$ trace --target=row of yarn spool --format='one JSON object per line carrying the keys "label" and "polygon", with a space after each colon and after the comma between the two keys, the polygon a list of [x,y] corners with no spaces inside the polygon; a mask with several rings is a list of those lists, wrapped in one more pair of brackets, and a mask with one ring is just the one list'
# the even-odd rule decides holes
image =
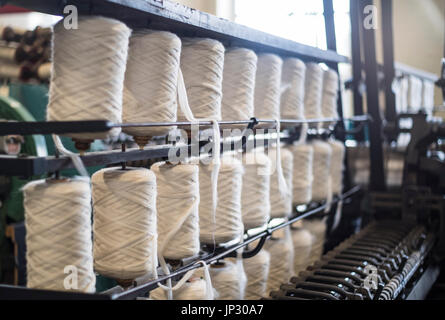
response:
{"label": "row of yarn spool", "polygon": [[[109,168],[100,170],[92,176],[91,189],[87,178],[77,178],[53,180],[41,180],[28,184],[24,189],[27,235],[28,287],[65,290],[65,267],[71,265],[78,267],[80,283],[77,289],[81,291],[94,291],[94,270],[105,276],[117,279],[122,283],[143,276],[152,278],[156,276],[158,260],[177,260],[198,255],[200,248],[200,242],[217,244],[240,238],[244,229],[263,226],[271,218],[287,218],[291,212],[292,198],[275,197],[279,193],[273,182],[278,180],[268,172],[275,157],[273,152],[268,156],[258,150],[244,155],[245,166],[232,155],[223,155],[218,180],[218,206],[216,212],[212,214],[211,169],[208,165],[187,163],[175,165],[165,162],[154,164],[151,169],[139,168]],[[263,265],[267,253],[252,258],[246,268],[248,282],[246,292],[252,294],[256,292],[262,295],[292,274],[292,269],[299,271],[320,257],[326,229],[324,220],[309,220],[302,223],[290,236],[288,231],[271,239],[264,248],[270,252],[270,273],[263,270],[270,282],[263,291],[251,290],[249,284],[251,265]],[[342,176],[341,171],[344,154],[344,145],[339,141],[317,142],[303,145],[312,160],[313,166],[307,164],[313,183],[310,194],[318,200],[328,199],[328,192],[340,195],[342,186]],[[287,184],[298,184],[301,179],[298,175],[296,181],[292,166],[298,161],[296,168],[302,168],[302,154],[283,149],[283,166]],[[238,271],[239,260],[234,263],[224,262],[222,266],[210,267],[211,278],[225,278],[242,273]],[[217,292],[235,288],[212,279]],[[295,256],[294,267],[283,270],[282,261],[292,261]],[[270,212],[255,205],[259,204],[275,203]],[[260,160],[249,165],[247,157],[261,155]],[[91,214],[94,210],[93,237],[93,249],[91,242]],[[188,285],[195,294],[195,285]],[[232,296],[226,292],[220,297]],[[89,205],[92,194],[93,208]],[[262,210],[262,215],[257,214],[255,210]],[[321,190],[320,185],[329,185]],[[259,174],[258,169],[266,170]],[[312,251],[307,254],[308,246]]]}
{"label": "row of yarn spool", "polygon": [[[434,91],[435,89],[434,82],[426,79],[423,80],[413,75],[405,76],[395,79],[393,86],[393,90],[395,94],[396,110],[398,114],[405,113],[416,113],[421,109],[426,112],[430,116],[432,116],[434,111]],[[397,142],[398,146],[407,146],[410,140],[410,133],[400,133]],[[399,125],[402,127],[411,128],[411,119],[400,119]]]}
{"label": "row of yarn spool", "polygon": [[[254,116],[259,119],[294,119],[337,118],[338,74],[332,70],[324,71],[319,64],[311,63],[306,64],[295,58],[283,59],[274,54],[262,53],[257,56],[252,50],[241,48],[226,49],[219,41],[203,38],[180,38],[169,32],[145,30],[138,30],[133,32],[121,22],[111,19],[99,17],[80,17],[78,30],[66,30],[61,22],[54,27],[51,83],[47,119],[56,121],[105,119],[114,123],[149,122],[170,122],[190,120],[190,116],[184,112],[178,102],[187,99],[194,119],[233,120],[248,120]],[[142,148],[151,137],[167,134],[173,127],[125,127],[123,131],[132,136]],[[117,136],[121,128],[114,128],[107,133],[68,134],[76,141],[77,148],[84,151],[93,139]],[[182,92],[177,88],[182,84],[186,88],[186,97],[178,97]]]}
{"label": "row of yarn spool", "polygon": [[[251,115],[252,99],[256,101],[254,114],[269,119],[280,118],[280,99],[282,112],[298,112],[282,116],[294,119],[319,117],[319,112],[306,111],[308,106],[332,105],[333,99],[323,99],[323,91],[337,93],[331,87],[313,84],[308,78],[323,82],[322,70],[317,64],[309,64],[308,69],[317,71],[308,73],[303,84],[304,65],[298,59],[286,59],[284,64],[297,66],[293,77],[287,74],[288,67],[281,78],[281,58],[268,54],[257,56],[252,51],[245,49],[228,50],[224,55],[224,47],[216,41],[207,39],[190,39],[182,43],[175,35],[165,32],[137,32],[130,40],[130,53],[125,67],[130,30],[120,22],[103,18],[82,18],[79,22],[79,30],[65,34],[65,29],[56,25],[54,36],[54,66],[50,91],[48,118],[52,120],[79,120],[103,118],[120,123],[122,92],[124,104],[124,121],[174,121],[188,116],[176,111],[177,86],[183,76],[188,98],[195,117],[218,120],[225,114],[234,116],[238,113],[217,108],[222,104],[233,108],[237,105],[246,107],[240,117],[228,120],[245,120],[246,115]],[[148,169],[107,169],[97,172],[92,179],[92,194],[94,210],[94,269],[102,274],[124,281],[149,274],[155,276],[158,258],[165,268],[165,259],[175,260],[196,255],[199,251],[200,242],[220,243],[240,237],[245,229],[262,226],[272,217],[286,216],[291,212],[292,202],[299,204],[307,203],[312,199],[318,200],[329,199],[330,190],[312,190],[320,168],[312,168],[312,161],[325,165],[323,172],[329,174],[328,165],[316,157],[315,147],[301,142],[283,151],[281,160],[287,186],[292,192],[273,192],[279,188],[278,178],[269,175],[274,159],[277,166],[278,156],[266,157],[263,152],[256,151],[243,155],[243,161],[250,164],[243,167],[237,159],[222,160],[218,176],[218,208],[206,185],[213,184],[209,168],[186,163],[178,165],[159,163]],[[94,292],[93,259],[89,237],[91,212],[89,201],[91,194],[88,182],[81,179],[37,181],[24,189],[28,234],[27,243],[35,242],[28,249],[28,286],[38,288],[66,289],[64,266],[70,265],[79,266],[80,291]],[[218,292],[218,283],[227,283],[231,273],[240,274],[240,259],[210,268],[213,281]],[[67,237],[74,237],[71,256],[54,245],[54,253],[45,249],[55,233],[64,247]],[[146,142],[147,130],[138,131],[128,130],[142,145]],[[104,137],[102,135],[76,134],[74,138],[83,141]],[[56,217],[56,212],[66,212],[68,204],[73,215]],[[304,101],[304,113],[301,108],[303,100],[301,92],[303,87],[309,90]],[[256,106],[262,104],[260,111],[269,108],[270,114],[259,114]],[[52,266],[42,270],[42,263],[45,259]],[[234,61],[231,74],[229,61],[232,55]],[[298,103],[300,108],[290,108],[289,103]],[[158,135],[166,132],[152,131],[149,135]],[[222,81],[222,72],[225,80],[233,78],[237,81]],[[234,83],[240,83],[233,89],[227,88]],[[238,70],[244,70],[237,76],[232,75]],[[291,170],[290,165],[304,170]],[[266,174],[257,174],[260,168]],[[237,283],[243,283],[237,275]],[[318,179],[325,185],[326,180]],[[150,119],[146,118],[149,109]]]}
{"label": "row of yarn spool", "polygon": [[434,82],[425,78],[424,80],[412,75],[408,76],[404,76],[396,79],[393,84],[393,88],[396,98],[396,109],[397,113],[416,113],[422,108],[427,114],[432,115],[434,107]]}

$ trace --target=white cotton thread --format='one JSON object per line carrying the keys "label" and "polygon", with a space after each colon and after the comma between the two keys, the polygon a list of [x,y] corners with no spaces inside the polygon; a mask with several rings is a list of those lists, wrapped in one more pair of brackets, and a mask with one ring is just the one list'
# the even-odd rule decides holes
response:
{"label": "white cotton thread", "polygon": [[210,274],[212,281],[213,286],[218,294],[218,300],[244,300],[246,281],[247,283],[246,276],[242,267],[242,263],[233,262],[228,259],[226,259],[218,264],[219,265],[214,264],[210,266]]}
{"label": "white cotton thread", "polygon": [[435,86],[434,82],[432,81],[427,80],[423,80],[422,91],[422,101],[421,105],[425,110],[428,115],[432,116],[433,114],[435,102],[434,100]]}
{"label": "white cotton thread", "polygon": [[344,144],[342,141],[336,140],[331,139],[326,142],[330,145],[332,151],[330,171],[332,192],[333,195],[341,195],[343,188],[343,183],[344,161],[346,149]]}
{"label": "white cotton thread", "polygon": [[326,223],[326,217],[321,219],[317,218],[309,220],[304,219],[302,224],[304,228],[308,230],[312,235],[312,242],[308,266],[319,260],[322,256],[323,252],[327,226]]}
{"label": "white cotton thread", "polygon": [[310,231],[301,227],[297,228],[292,227],[291,232],[294,251],[294,261],[293,259],[294,272],[297,277],[300,272],[305,270],[310,264],[311,260],[311,255],[312,245],[314,238]]}
{"label": "white cotton thread", "polygon": [[199,182],[200,192],[199,215],[200,237],[201,242],[208,243],[224,243],[238,238],[243,232],[243,228],[241,208],[242,178],[244,172],[242,164],[238,159],[228,155],[224,155],[221,160],[221,165],[218,177],[218,204],[215,214],[215,221],[213,221],[213,204],[212,173],[213,169],[211,165],[199,164]]}
{"label": "white cotton thread", "polygon": [[317,141],[310,142],[314,150],[313,161],[313,171],[312,194],[312,201],[321,201],[326,200],[327,204],[327,208],[331,209],[330,206],[332,199],[331,174],[331,166],[332,150],[331,146],[327,143],[323,141],[315,140]]}
{"label": "white cotton thread", "polygon": [[[304,102],[305,118],[308,119],[318,119],[322,118],[322,114],[321,105],[323,90],[323,69],[318,64],[314,63],[309,63],[306,65],[305,88],[305,98]],[[311,127],[319,125],[314,125],[310,124]]]}
{"label": "white cotton thread", "polygon": [[[225,50],[223,45],[216,40],[203,38],[182,38],[182,48],[180,65],[183,76],[189,104],[194,117],[200,119],[210,119],[221,120],[221,107],[224,54]],[[180,108],[178,111],[178,121],[190,121]]]}
{"label": "white cotton thread", "polygon": [[[89,179],[83,177],[57,180],[37,180],[29,183],[23,187],[25,218],[27,254],[27,286],[31,288],[53,290],[89,292],[95,292],[95,276],[93,268],[93,259],[91,233],[91,195]],[[65,270],[72,274],[74,267],[77,272],[77,284],[66,279],[68,275]]]}
{"label": "white cotton thread", "polygon": [[158,245],[158,257],[176,260],[197,255],[199,252],[199,218],[198,214],[199,200],[199,170],[197,165],[187,164],[172,165],[164,162],[159,162],[152,165],[151,170],[156,174],[157,188],[157,201],[156,205],[157,209]]}
{"label": "white cotton thread", "polygon": [[[339,78],[337,72],[331,69],[327,69],[329,70],[324,71],[323,80],[323,87],[321,105],[321,112],[323,118],[331,118],[338,119],[337,103],[339,86]],[[330,123],[325,122],[323,126],[329,126]]]}
{"label": "white cotton thread", "polygon": [[[129,38],[131,31],[125,24],[113,19],[94,16],[80,17],[78,21],[78,29],[66,29],[61,21],[54,28],[53,37],[52,68],[49,92],[49,100],[47,112],[47,121],[96,120],[101,119],[110,121],[114,123],[120,123],[122,119],[122,95],[127,56]],[[71,137],[81,139],[92,139],[115,138],[120,132],[120,128],[114,128],[106,133],[89,133],[67,134]]]}
{"label": "white cotton thread", "polygon": [[[175,122],[177,118],[177,87],[181,48],[181,40],[173,33],[161,31],[138,30],[131,35],[128,58],[125,76],[123,100],[123,122]],[[129,127],[122,130],[126,133],[135,136],[157,136],[167,134],[173,127],[142,128]]]}
{"label": "white cotton thread", "polygon": [[[254,116],[258,119],[280,119],[280,105],[281,85],[282,59],[278,56],[274,54],[259,54],[258,57],[255,82],[254,99]],[[271,127],[271,124],[259,124],[258,127]]]}
{"label": "white cotton thread", "polygon": [[[184,118],[188,121],[195,123],[199,123],[199,121],[211,121],[213,131],[212,166],[212,195],[213,199],[212,218],[215,222],[216,210],[218,203],[218,197],[217,188],[220,163],[220,131],[218,122],[221,118],[222,74],[223,76],[224,52],[224,46],[219,42],[211,39],[199,38],[187,38],[183,40],[183,46],[181,54],[181,67],[178,74],[178,121]],[[198,137],[190,137],[197,139]]]}
{"label": "white cotton thread", "polygon": [[258,300],[266,296],[267,282],[269,272],[270,258],[270,254],[266,250],[262,249],[254,256],[243,260],[244,268],[246,275],[247,281],[244,300]]}
{"label": "white cotton thread", "polygon": [[96,172],[92,177],[92,193],[94,217],[93,229],[94,233],[94,269],[101,274],[112,278],[124,280],[131,279],[146,275],[155,278],[157,263],[157,236],[156,213],[156,197],[157,193],[156,182],[156,177],[152,171],[144,168],[133,168],[129,167],[124,170],[120,168],[107,168]]}
{"label": "white cotton thread", "polygon": [[237,120],[248,120],[252,118],[254,114],[254,91],[258,56],[251,50],[243,48],[234,48],[226,51],[224,59],[224,63],[222,89],[222,103],[221,105],[222,119],[226,121]]}
{"label": "white cotton thread", "polygon": [[88,177],[89,175],[79,155],[70,151],[65,148],[61,140],[58,135],[53,134],[52,136],[54,144],[56,149],[60,154],[65,155],[71,158],[71,162],[72,161],[74,166],[80,175],[83,176]]}
{"label": "white cotton thread", "polygon": [[288,58],[283,60],[281,83],[281,88],[282,90],[280,102],[280,111],[282,119],[304,119],[304,93],[306,66],[301,60],[294,58]]}
{"label": "white cotton thread", "polygon": [[289,146],[288,149],[292,152],[293,156],[293,168],[292,189],[293,205],[299,205],[306,204],[310,202],[312,198],[313,166],[314,149],[312,145],[306,144],[295,144]]}
{"label": "white cotton thread", "polygon": [[292,239],[290,233],[289,227],[285,227],[285,228],[275,231],[272,235],[271,239],[267,241],[264,247],[270,254],[270,267],[267,284],[267,293],[278,290],[283,283],[287,283],[293,274],[293,261],[294,257]]}
{"label": "white cotton thread", "polygon": [[293,167],[293,157],[292,152],[285,148],[281,148],[281,158],[282,170],[285,182],[287,186],[287,192],[283,192],[280,188],[277,175],[278,175],[277,170],[274,170],[277,162],[276,153],[277,151],[275,147],[270,147],[268,153],[271,162],[272,172],[273,172],[270,178],[270,205],[271,207],[270,218],[277,218],[288,217],[293,212],[292,207],[292,189]]}
{"label": "white cotton thread", "polygon": [[244,154],[243,155],[244,168],[245,172],[243,176],[241,201],[242,205],[242,217],[245,230],[263,226],[269,221],[270,215],[270,198],[269,194],[270,190],[271,162],[269,158],[264,152],[264,150],[255,149]]}

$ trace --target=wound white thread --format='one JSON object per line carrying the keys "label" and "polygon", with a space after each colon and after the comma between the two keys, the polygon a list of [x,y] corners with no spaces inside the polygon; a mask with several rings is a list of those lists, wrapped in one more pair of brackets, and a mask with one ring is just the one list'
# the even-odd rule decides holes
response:
{"label": "wound white thread", "polygon": [[317,218],[309,220],[304,219],[302,225],[306,229],[311,233],[313,237],[310,255],[309,260],[309,266],[320,259],[323,253],[325,238],[327,225],[326,227],[326,217],[321,219]]}
{"label": "wound white thread", "polygon": [[343,188],[343,174],[344,168],[345,146],[342,141],[336,140],[331,139],[326,142],[330,145],[332,151],[330,171],[332,191],[333,195],[341,195]]}
{"label": "wound white thread", "polygon": [[410,75],[409,77],[408,75],[408,111],[411,112],[416,113],[422,106],[421,107],[422,99],[422,80],[415,76]]}
{"label": "wound white thread", "polygon": [[282,94],[281,92],[280,107],[281,119],[304,119],[304,93],[306,66],[301,60],[294,58],[288,58],[283,61],[281,84]]}
{"label": "wound white thread", "polygon": [[269,194],[270,190],[271,164],[269,157],[264,152],[264,150],[256,149],[243,154],[243,160],[245,172],[243,176],[242,189],[242,217],[245,230],[263,226],[269,221],[270,215],[270,198]]}
{"label": "wound white thread", "polygon": [[246,281],[247,283],[246,276],[242,267],[242,263],[234,262],[230,261],[231,259],[226,259],[218,265],[210,265],[210,276],[212,280],[213,287],[214,287],[218,295],[218,300],[244,300]]}
{"label": "wound white thread", "polygon": [[270,267],[267,285],[267,293],[278,290],[283,283],[287,283],[293,274],[293,262],[294,256],[292,240],[290,233],[289,226],[274,232],[270,240],[267,241],[264,247],[270,254]]}
{"label": "wound white thread", "polygon": [[[224,54],[225,50],[223,45],[219,42],[215,40],[203,38],[182,38],[182,48],[180,65],[183,76],[190,109],[195,118],[200,119],[210,119],[221,120],[221,107]],[[191,121],[180,108],[178,111],[178,121]]]}
{"label": "wound white thread", "polygon": [[[247,283],[245,291],[245,300],[258,300],[266,296],[267,282],[269,272],[270,258],[270,254],[265,249],[261,249],[256,255],[250,258],[243,259],[244,268],[246,275],[247,279]],[[255,245],[253,242],[253,248]]]}
{"label": "wound white thread", "polygon": [[237,159],[228,155],[224,155],[221,160],[221,165],[218,177],[218,204],[215,214],[215,222],[213,219],[213,204],[212,173],[213,169],[211,165],[199,164],[199,178],[200,196],[199,211],[200,241],[206,243],[224,243],[238,238],[243,232],[243,228],[241,208],[242,178],[244,170],[241,162]]}
{"label": "wound white thread", "polygon": [[[324,118],[338,118],[337,104],[339,85],[339,78],[337,72],[331,69],[327,69],[329,70],[324,71],[323,80],[323,86],[321,106],[322,116]],[[325,122],[324,127],[329,126],[329,123]]]}
{"label": "wound white thread", "polygon": [[254,96],[255,80],[257,64],[257,55],[251,50],[243,48],[236,48],[225,51],[222,88],[222,106],[221,104],[222,119],[227,121],[234,120],[248,120],[252,118],[254,114]]}
{"label": "wound white thread", "polygon": [[156,177],[152,171],[144,168],[128,168],[124,170],[120,168],[107,168],[96,172],[92,177],[92,193],[94,216],[93,230],[94,234],[94,266],[96,271],[103,275],[117,279],[133,279],[145,275],[155,278],[157,263],[157,236],[156,213]]}
{"label": "wound white thread", "polygon": [[[27,257],[27,287],[40,289],[70,291],[95,292],[95,276],[93,268],[93,259],[91,233],[91,195],[89,179],[84,177],[56,180],[37,180],[26,184],[23,189],[26,233]],[[66,266],[73,267],[66,273]]]}
{"label": "wound white thread", "polygon": [[292,239],[294,251],[294,259],[293,263],[295,276],[296,275],[303,271],[310,265],[311,259],[310,260],[313,240],[313,236],[310,231],[300,227],[295,229],[294,226],[291,230],[292,235]]}
{"label": "wound white thread", "polygon": [[[173,33],[161,31],[138,30],[131,35],[126,72],[123,100],[123,122],[175,122],[177,118],[177,87],[181,48],[181,40]],[[167,134],[172,127],[138,127],[123,128],[124,132],[134,136],[154,136]]]}
{"label": "wound white thread", "polygon": [[[274,54],[259,54],[258,57],[255,85],[254,98],[254,114],[257,119],[280,119],[280,106],[281,84],[281,74],[283,61],[280,57]],[[259,124],[258,127],[271,127],[271,124]]]}
{"label": "wound white thread", "polygon": [[[305,118],[308,119],[318,119],[322,118],[321,102],[322,98],[323,86],[323,70],[318,64],[314,63],[309,63],[306,65],[305,88],[305,98],[304,102]],[[311,124],[310,127],[318,127],[314,124]]]}
{"label": "wound white thread", "polygon": [[159,162],[152,165],[151,170],[155,173],[157,182],[157,201],[156,205],[157,209],[158,245],[158,256],[160,260],[164,258],[177,260],[188,257],[197,255],[199,251],[199,218],[198,214],[199,198],[199,170],[197,165],[187,164],[172,165],[164,162]]}
{"label": "wound white thread", "polygon": [[292,152],[293,156],[293,175],[292,184],[293,204],[296,205],[306,204],[310,202],[312,198],[313,166],[314,149],[313,149],[312,145],[306,144],[295,144],[288,147],[288,149]]}
{"label": "wound white thread", "polygon": [[[104,119],[115,123],[120,123],[122,119],[122,95],[127,56],[129,38],[131,31],[126,25],[116,20],[108,18],[91,16],[78,18],[78,29],[66,29],[62,20],[54,28],[52,58],[52,68],[49,92],[49,100],[47,112],[47,120],[51,121],[90,120]],[[81,139],[92,139],[115,138],[120,132],[120,128],[114,128],[106,133],[87,133],[69,134],[70,137]]]}
{"label": "wound white thread", "polygon": [[312,201],[321,201],[326,200],[326,213],[330,210],[332,199],[332,190],[331,169],[331,165],[332,149],[330,145],[324,141],[320,141],[316,140],[311,143],[313,147],[314,151],[313,160],[313,171],[312,194]]}
{"label": "wound white thread", "polygon": [[270,147],[268,153],[271,163],[271,169],[273,173],[270,178],[270,205],[271,207],[270,218],[277,218],[288,217],[292,212],[292,189],[293,167],[293,157],[292,152],[285,148],[281,148],[281,158],[282,170],[285,182],[287,186],[287,192],[283,192],[280,188],[277,175],[279,173],[274,169],[277,163],[276,152],[277,151],[275,147]]}

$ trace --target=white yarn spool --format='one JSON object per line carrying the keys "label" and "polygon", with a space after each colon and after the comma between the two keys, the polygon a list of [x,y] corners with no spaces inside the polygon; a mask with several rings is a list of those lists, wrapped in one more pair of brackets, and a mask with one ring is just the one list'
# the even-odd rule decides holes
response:
{"label": "white yarn spool", "polygon": [[237,159],[231,156],[224,155],[221,160],[221,164],[218,177],[218,205],[215,212],[215,222],[213,219],[213,198],[212,178],[213,166],[200,163],[199,170],[199,184],[200,192],[199,215],[200,237],[201,242],[208,243],[224,243],[238,238],[243,232],[243,228],[241,208],[242,179],[243,173],[243,167],[241,162]]}
{"label": "white yarn spool", "polygon": [[435,103],[434,98],[435,86],[434,82],[427,80],[423,80],[422,93],[422,107],[424,108],[428,115],[433,115],[434,105]]}
{"label": "white yarn spool", "polygon": [[324,246],[326,231],[327,226],[326,225],[326,218],[319,219],[303,220],[303,228],[307,229],[311,233],[313,237],[310,255],[309,260],[309,265],[310,265],[317,261],[322,257]]}
{"label": "white yarn spool", "polygon": [[[78,29],[66,29],[62,20],[54,28],[52,58],[52,68],[49,93],[49,100],[47,112],[47,121],[96,120],[101,119],[110,121],[114,123],[120,123],[122,118],[122,95],[127,56],[129,38],[131,31],[125,24],[114,19],[90,16],[91,17],[80,17],[78,21]],[[114,128],[107,133],[89,133],[69,134],[70,137],[81,139],[102,139],[106,137],[115,138],[120,132],[120,128]]]}
{"label": "white yarn spool", "polygon": [[282,90],[280,106],[282,119],[304,119],[304,93],[306,66],[301,60],[294,58],[288,58],[284,60],[282,70],[281,86]]}
{"label": "white yarn spool", "polygon": [[416,112],[421,108],[422,98],[422,80],[417,77],[410,75],[408,78],[408,108],[410,112]]}
{"label": "white yarn spool", "polygon": [[225,259],[222,263],[222,265],[211,265],[210,270],[210,274],[212,281],[213,286],[216,291],[218,296],[218,300],[242,300],[244,299],[246,283],[247,281],[246,276],[244,272],[243,266],[241,261],[233,262],[229,260],[233,259]]}
{"label": "white yarn spool", "polygon": [[293,177],[292,181],[293,199],[293,204],[296,205],[306,204],[310,202],[312,197],[313,165],[312,166],[313,161],[314,151],[312,145],[306,144],[295,144],[288,147],[288,149],[292,152],[293,156]]}
{"label": "white yarn spool", "polygon": [[314,63],[308,63],[306,66],[304,106],[305,116],[306,119],[317,119],[322,118],[322,114],[321,105],[323,89],[323,70],[318,64]]}
{"label": "white yarn spool", "polygon": [[330,173],[331,179],[332,195],[341,195],[343,188],[343,175],[344,167],[345,147],[344,143],[338,140],[329,140],[328,143],[332,149],[331,164],[331,168]]}
{"label": "white yarn spool", "polygon": [[[325,71],[324,70],[323,83],[322,100],[321,104],[322,118],[338,118],[337,103],[338,94],[339,86],[339,78],[337,72],[331,69],[329,69]],[[329,125],[329,123],[324,123],[325,127]]]}
{"label": "white yarn spool", "polygon": [[[254,114],[257,119],[280,119],[280,105],[281,85],[282,59],[278,56],[274,54],[259,54],[258,57],[255,85],[254,98]],[[267,124],[260,124],[259,127],[270,127],[273,125]]]}
{"label": "white yarn spool", "polygon": [[283,192],[280,188],[278,180],[278,170],[275,170],[277,161],[276,154],[277,151],[275,147],[270,147],[268,153],[270,161],[271,159],[272,174],[270,178],[270,205],[271,207],[270,218],[280,218],[289,216],[292,212],[292,188],[293,166],[293,156],[291,151],[281,148],[281,157],[282,169],[288,192]]}
{"label": "white yarn spool", "polygon": [[227,121],[236,120],[247,120],[253,117],[254,113],[254,96],[255,80],[257,64],[257,55],[251,50],[243,48],[236,48],[225,51],[222,88],[222,106],[221,104],[222,119]]}
{"label": "white yarn spool", "polygon": [[[207,265],[205,267],[189,271],[179,282],[175,283],[172,292],[171,300],[213,300],[215,296],[215,293],[211,283],[209,271]],[[149,300],[169,300],[168,291],[161,286],[150,292]]]}
{"label": "white yarn spool", "polygon": [[[182,41],[182,47],[180,67],[181,67],[190,108],[195,118],[206,118],[210,119],[221,120],[221,109],[222,87],[224,56],[224,46],[219,42],[215,40],[203,38],[184,38]],[[178,121],[187,121],[188,119],[180,108],[178,111]]]}
{"label": "white yarn spool", "polygon": [[293,261],[294,257],[292,240],[288,226],[285,228],[281,229],[274,232],[271,239],[267,241],[264,247],[270,254],[270,267],[267,284],[267,295],[272,291],[280,290],[279,289],[282,283],[287,283],[293,274]]}
{"label": "white yarn spool", "polygon": [[242,189],[242,195],[241,199],[242,207],[242,217],[245,230],[263,226],[269,221],[270,215],[270,200],[269,198],[271,170],[271,162],[269,158],[264,152],[264,150],[255,149],[242,155],[243,159],[245,173],[243,174]]}
{"label": "white yarn spool", "polygon": [[245,291],[245,300],[258,300],[266,296],[267,282],[269,272],[270,258],[270,253],[263,249],[261,249],[255,256],[243,260],[244,265],[244,269],[247,277],[247,283]]}
{"label": "white yarn spool", "polygon": [[314,149],[313,162],[313,172],[312,195],[312,201],[318,201],[329,200],[332,198],[331,183],[331,165],[332,149],[328,143],[321,141],[315,141],[311,143]]}
{"label": "white yarn spool", "polygon": [[[177,86],[181,47],[181,41],[176,35],[169,32],[141,30],[133,33],[130,39],[130,45],[125,80],[123,107],[123,122],[175,122],[177,118]],[[129,127],[122,130],[133,136],[148,137],[167,134],[172,127],[143,128]]]}
{"label": "white yarn spool", "polygon": [[[93,269],[93,261],[91,231],[91,195],[89,178],[71,178],[58,180],[38,180],[29,183],[23,187],[26,233],[27,257],[27,286],[31,288],[53,290],[95,292],[95,275]],[[68,267],[77,269],[77,284],[68,280],[66,271]]]}
{"label": "white yarn spool", "polygon": [[294,259],[293,264],[294,268],[294,272],[297,277],[300,272],[305,270],[310,264],[311,258],[310,260],[311,255],[313,236],[310,231],[303,228],[292,229],[292,237],[294,252]]}
{"label": "white yarn spool", "polygon": [[187,164],[172,165],[164,162],[159,162],[152,165],[151,170],[155,173],[157,182],[157,204],[158,252],[159,259],[165,258],[177,260],[188,257],[197,255],[199,252],[199,218],[198,214],[199,198],[199,170],[197,165]]}
{"label": "white yarn spool", "polygon": [[96,172],[92,177],[92,192],[94,216],[93,230],[94,234],[94,266],[96,271],[103,275],[120,280],[129,280],[145,275],[152,277],[156,276],[157,259],[156,192],[156,177],[152,171],[144,168],[128,168],[124,170],[120,168],[107,168]]}

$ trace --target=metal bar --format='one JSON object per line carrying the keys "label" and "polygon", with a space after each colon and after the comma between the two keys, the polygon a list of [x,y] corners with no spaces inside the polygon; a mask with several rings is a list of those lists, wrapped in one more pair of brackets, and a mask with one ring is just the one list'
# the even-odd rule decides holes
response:
{"label": "metal bar", "polygon": [[348,62],[348,58],[332,51],[320,49],[302,44],[243,26],[185,6],[168,0],[88,0],[71,0],[67,1],[53,0],[40,1],[30,0],[7,0],[6,2],[32,10],[62,16],[64,5],[68,4],[75,5],[78,9],[79,14],[86,15],[100,15],[118,19],[135,28],[139,27],[172,31],[181,36],[208,37],[219,40],[228,46],[236,46],[250,48],[256,51],[263,51],[275,53],[285,56],[295,56],[307,60],[326,62]]}
{"label": "metal bar", "polygon": [[[384,168],[383,149],[383,140],[382,119],[379,104],[379,93],[377,73],[375,38],[374,29],[366,27],[362,22],[362,27],[364,51],[365,63],[367,102],[368,113],[370,114],[373,120],[369,125],[370,137],[370,189],[373,191],[384,191],[386,188],[386,184]],[[360,0],[360,12],[364,14],[365,7],[374,5],[372,0]]]}
{"label": "metal bar", "polygon": [[[395,76],[394,59],[393,28],[392,20],[393,10],[392,0],[381,0],[382,20],[382,29],[383,47],[384,69],[385,104],[385,113],[386,121],[391,123],[398,128],[398,125],[395,101],[395,95],[392,88],[393,81]],[[391,134],[388,138],[389,141],[396,141],[398,134],[395,134]]]}

